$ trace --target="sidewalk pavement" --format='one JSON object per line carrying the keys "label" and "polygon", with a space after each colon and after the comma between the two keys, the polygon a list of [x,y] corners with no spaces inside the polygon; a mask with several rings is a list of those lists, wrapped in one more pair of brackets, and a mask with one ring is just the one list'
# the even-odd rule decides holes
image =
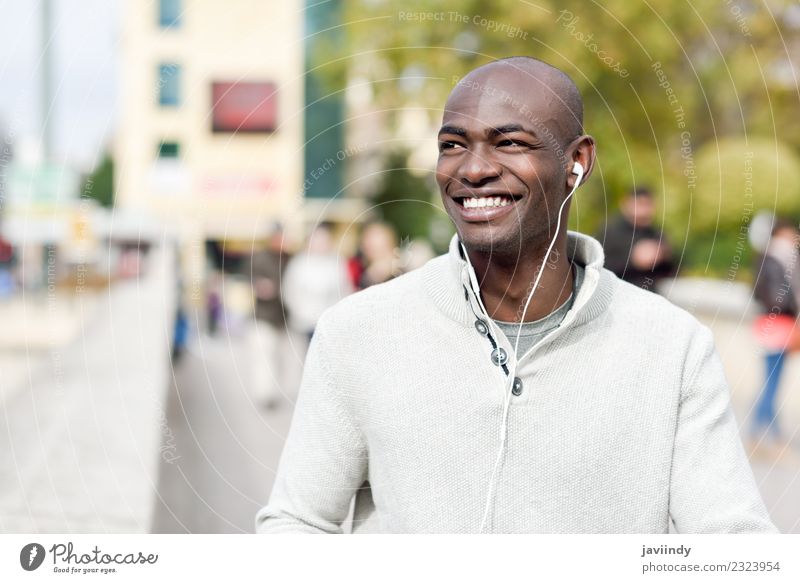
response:
{"label": "sidewalk pavement", "polygon": [[[20,351],[18,360],[0,351],[0,389],[5,396],[0,419],[0,526],[1,532],[149,532],[153,508],[177,510],[176,502],[168,498],[156,505],[158,464],[177,475],[184,487],[197,488],[205,484],[199,474],[189,473],[190,466],[204,473],[232,472],[218,501],[203,488],[190,495],[176,490],[189,515],[203,503],[230,521],[232,530],[246,530],[247,515],[267,491],[265,473],[272,473],[279,453],[280,437],[288,429],[289,411],[261,416],[241,390],[230,391],[239,381],[224,357],[232,349],[225,343],[211,363],[202,359],[170,378],[169,349],[174,301],[173,258],[155,248],[148,273],[140,280],[118,284],[95,299],[80,298],[73,310],[91,315],[79,320],[78,335],[66,347],[55,344],[45,351]],[[672,299],[694,314],[713,330],[731,388],[733,407],[740,425],[746,428],[762,377],[761,354],[750,333],[752,307],[747,289],[739,285],[703,280],[680,280],[673,285]],[[751,459],[755,477],[773,519],[782,532],[800,532],[800,462],[789,456],[781,460]],[[793,356],[788,363],[780,396],[781,419],[798,447],[800,436],[800,358]],[[232,463],[211,462],[203,456],[190,460],[199,438],[202,451],[217,451],[219,460],[229,461],[231,448],[249,444]],[[239,507],[222,512],[230,499],[232,486],[235,494],[247,493]],[[209,531],[212,523],[178,524],[176,530]],[[174,380],[179,386],[170,404],[170,422],[164,401]],[[252,456],[257,453],[250,469],[240,457]],[[207,428],[210,442],[203,444],[201,428]],[[183,432],[177,418],[184,418],[189,427]],[[209,395],[209,386],[219,385],[220,392]],[[234,413],[243,417],[228,427]],[[16,382],[5,374],[16,369]]]}
{"label": "sidewalk pavement", "polygon": [[91,322],[99,302],[99,293],[94,291],[77,296],[59,291],[51,295],[44,292],[21,294],[0,301],[0,358],[0,406],[18,392],[24,389],[30,381],[31,374],[42,367],[47,361],[47,353],[51,350],[64,348],[77,339],[83,327]]}
{"label": "sidewalk pavement", "polygon": [[[76,333],[66,344],[54,341],[16,352],[22,363],[5,354],[0,360],[0,371],[16,369],[16,387],[5,376],[0,384],[4,395],[0,425],[0,481],[5,486],[0,493],[0,532],[136,533],[149,531],[157,474],[158,454],[163,433],[168,430],[164,414],[174,302],[174,269],[171,253],[155,247],[148,262],[149,269],[142,279],[117,283],[99,296],[79,295],[69,314],[58,313],[62,324],[78,313]],[[46,319],[38,331],[25,326],[29,338],[48,341]],[[65,340],[54,332],[53,340]]]}
{"label": "sidewalk pavement", "polygon": [[68,294],[60,290],[50,295],[45,292],[24,294],[19,293],[11,298],[0,301],[0,321],[4,322],[0,330],[0,351],[37,351],[65,345],[74,340],[80,332],[82,322],[88,319],[96,308],[99,291],[86,291],[80,295]]}

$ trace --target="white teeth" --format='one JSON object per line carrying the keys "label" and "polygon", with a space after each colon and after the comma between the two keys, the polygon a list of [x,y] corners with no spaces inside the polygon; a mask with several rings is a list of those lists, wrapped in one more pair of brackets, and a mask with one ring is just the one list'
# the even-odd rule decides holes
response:
{"label": "white teeth", "polygon": [[490,208],[508,206],[512,201],[505,197],[499,196],[494,197],[483,197],[477,198],[473,197],[464,199],[463,204],[464,208]]}

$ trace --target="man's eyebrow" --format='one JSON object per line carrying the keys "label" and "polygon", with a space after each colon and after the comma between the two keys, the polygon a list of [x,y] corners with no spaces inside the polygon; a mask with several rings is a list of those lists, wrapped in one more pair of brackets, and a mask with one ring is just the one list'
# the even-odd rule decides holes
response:
{"label": "man's eyebrow", "polygon": [[466,137],[467,131],[463,128],[455,126],[447,125],[443,125],[440,129],[438,133],[439,135],[444,134],[450,134],[457,135],[461,137]]}
{"label": "man's eyebrow", "polygon": [[537,134],[534,130],[526,128],[519,124],[507,124],[507,125],[491,128],[487,130],[487,136],[494,137],[498,135],[507,134],[517,132],[524,132],[536,136]]}
{"label": "man's eyebrow", "polygon": [[[517,132],[524,132],[536,136],[537,134],[534,130],[526,128],[519,124],[514,123],[487,129],[486,134],[490,137]],[[445,125],[440,128],[438,135],[447,134],[451,134],[463,137],[467,137],[467,131],[463,128],[457,126]]]}

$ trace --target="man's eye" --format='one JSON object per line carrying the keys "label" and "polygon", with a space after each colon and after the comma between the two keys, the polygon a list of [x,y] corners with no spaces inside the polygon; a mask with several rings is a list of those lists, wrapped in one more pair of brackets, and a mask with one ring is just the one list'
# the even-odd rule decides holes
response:
{"label": "man's eye", "polygon": [[499,147],[514,147],[525,148],[529,145],[520,141],[507,138],[499,141],[497,145]]}
{"label": "man's eye", "polygon": [[441,151],[455,149],[461,147],[458,143],[450,141],[441,141],[439,147]]}

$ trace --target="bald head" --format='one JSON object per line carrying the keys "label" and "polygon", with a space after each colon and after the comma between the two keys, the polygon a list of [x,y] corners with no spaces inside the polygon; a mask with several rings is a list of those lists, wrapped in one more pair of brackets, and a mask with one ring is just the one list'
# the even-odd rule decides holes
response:
{"label": "bald head", "polygon": [[531,123],[551,132],[559,150],[563,149],[567,144],[583,133],[583,101],[579,91],[571,78],[562,71],[540,60],[525,56],[515,56],[494,61],[475,69],[466,75],[454,88],[445,107],[446,111],[461,107],[464,102],[469,100],[469,92],[474,97],[476,92],[484,96],[500,97],[509,105],[520,110]]}

